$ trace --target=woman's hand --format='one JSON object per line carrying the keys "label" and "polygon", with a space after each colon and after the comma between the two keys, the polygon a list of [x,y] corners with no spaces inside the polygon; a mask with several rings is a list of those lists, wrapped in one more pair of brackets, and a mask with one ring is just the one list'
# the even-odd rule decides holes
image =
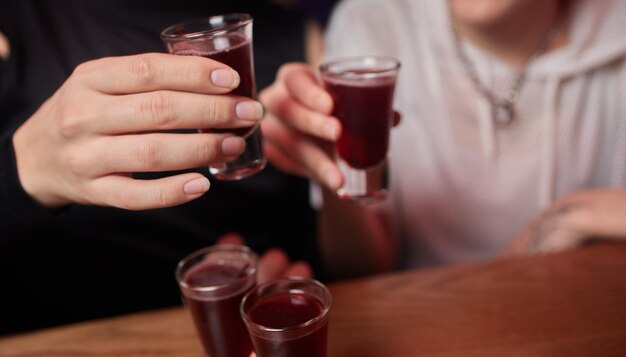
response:
{"label": "woman's hand", "polygon": [[[261,93],[260,98],[267,111],[267,116],[262,125],[265,141],[264,148],[267,158],[277,167],[286,172],[314,180],[334,192],[343,185],[343,177],[333,158],[334,142],[338,140],[341,134],[341,125],[338,119],[332,116],[333,99],[320,85],[313,67],[302,63],[291,63],[282,66],[273,85]],[[393,125],[396,126],[400,121],[400,113],[394,112]]]}
{"label": "woman's hand", "polygon": [[339,137],[341,129],[339,121],[330,115],[333,105],[332,98],[318,83],[314,70],[311,66],[300,63],[290,63],[282,66],[278,73],[275,83],[260,94],[260,99],[268,112],[262,124],[262,128],[265,140],[264,149],[267,158],[277,167],[289,173],[309,178],[335,191],[342,185],[343,178],[332,157],[333,144]]}
{"label": "woman's hand", "polygon": [[537,252],[560,251],[578,246],[590,239],[626,240],[626,189],[597,189],[572,193],[558,200],[547,209],[529,223],[525,229],[504,253],[514,255]]}
{"label": "woman's hand", "polygon": [[234,160],[244,149],[245,144],[242,138],[229,134],[195,133],[191,134],[155,132],[174,129],[219,128],[231,128],[252,126],[261,118],[263,110],[260,104],[247,98],[224,95],[239,85],[239,75],[228,66],[202,57],[161,54],[144,54],[135,56],[104,58],[81,64],[60,88],[16,132],[13,139],[20,181],[26,192],[46,207],[57,208],[72,203],[106,205],[135,210],[165,207],[181,204],[199,197],[209,189],[209,181],[200,173],[188,173],[155,180],[136,180],[131,177],[131,172],[153,172],[186,169]]}
{"label": "woman's hand", "polygon": [[[258,273],[257,277],[258,283],[261,283],[281,277],[292,277],[313,278],[312,270],[309,264],[303,261],[299,261],[291,262],[286,253],[282,250],[277,248],[273,248],[264,253],[259,260]],[[243,245],[244,241],[242,237],[234,232],[223,236],[218,240],[217,244],[232,244]]]}

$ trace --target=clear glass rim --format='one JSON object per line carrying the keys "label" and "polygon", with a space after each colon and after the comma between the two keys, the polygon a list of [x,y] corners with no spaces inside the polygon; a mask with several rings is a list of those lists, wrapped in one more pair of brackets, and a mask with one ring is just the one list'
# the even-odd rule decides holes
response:
{"label": "clear glass rim", "polygon": [[[244,26],[252,22],[252,15],[245,13],[228,13],[230,14],[225,14],[199,18],[179,23],[166,27],[161,33],[161,38],[169,40],[187,40],[213,36]],[[178,28],[186,28],[193,25],[206,25],[208,29],[190,32],[181,32]],[[219,18],[225,25],[217,26],[211,25],[211,22],[217,22]]]}
{"label": "clear glass rim", "polygon": [[[316,279],[312,279],[297,277],[288,277],[286,278],[275,279],[256,286],[245,295],[240,304],[240,313],[246,325],[257,331],[275,333],[288,332],[312,326],[325,319],[326,319],[332,304],[332,297],[328,288]],[[249,319],[245,310],[245,305],[249,298],[259,291],[273,285],[281,284],[282,283],[287,284],[292,283],[309,284],[314,285],[319,288],[323,293],[323,297],[325,301],[320,301],[324,305],[322,312],[317,316],[303,323],[296,325],[283,328],[270,328],[253,322]]]}
{"label": "clear glass rim", "polygon": [[[347,71],[343,70],[332,70],[336,67],[343,68],[367,68],[369,72],[361,74],[351,73],[350,77],[354,78],[363,77],[381,76],[395,74],[400,69],[401,65],[400,61],[395,58],[386,56],[355,56],[353,57],[347,57],[323,62],[319,67],[320,73],[325,76],[340,78],[344,77]],[[379,68],[376,67],[381,64],[384,64]]]}
{"label": "clear glass rim", "polygon": [[[256,273],[258,268],[258,259],[256,254],[249,248],[247,246],[234,244],[219,244],[195,251],[184,258],[177,264],[175,275],[177,281],[180,287],[191,292],[201,293],[212,292],[216,292],[220,290],[225,289],[235,284],[243,282]],[[185,282],[183,275],[183,268],[199,256],[221,251],[226,252],[236,252],[248,255],[253,263],[245,271],[245,275],[242,277],[225,284],[202,287],[197,287],[191,286]]]}

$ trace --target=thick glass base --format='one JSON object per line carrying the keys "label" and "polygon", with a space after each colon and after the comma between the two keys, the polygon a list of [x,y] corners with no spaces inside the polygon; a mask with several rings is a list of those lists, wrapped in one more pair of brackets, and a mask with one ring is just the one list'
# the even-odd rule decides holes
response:
{"label": "thick glass base", "polygon": [[223,180],[239,180],[253,175],[259,172],[265,168],[267,162],[265,158],[263,158],[249,164],[249,166],[241,166],[233,168],[228,168],[226,164],[220,167],[213,166],[209,167],[209,171],[216,179]]}
{"label": "thick glass base", "polygon": [[342,199],[353,201],[364,204],[376,203],[383,200],[387,197],[388,189],[388,159],[382,160],[379,164],[363,169],[357,169],[350,166],[343,160],[338,159],[337,163],[344,177],[344,184],[341,188],[337,190],[337,195]]}
{"label": "thick glass base", "polygon": [[245,141],[246,145],[245,151],[235,160],[227,163],[212,165],[209,168],[210,173],[218,180],[239,180],[253,175],[259,172],[265,167],[267,162],[262,149],[262,138],[260,128],[258,124],[250,133],[243,137]]}

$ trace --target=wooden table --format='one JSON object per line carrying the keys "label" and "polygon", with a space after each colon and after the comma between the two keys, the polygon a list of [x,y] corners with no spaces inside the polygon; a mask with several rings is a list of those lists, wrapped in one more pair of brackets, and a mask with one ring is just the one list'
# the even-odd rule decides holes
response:
{"label": "wooden table", "polygon": [[[334,299],[329,335],[329,357],[380,356],[626,356],[626,244],[603,244],[555,255],[543,255],[438,269],[399,273],[337,283],[330,286]],[[200,348],[187,313],[181,307],[85,323],[25,334],[0,338],[0,356],[200,356]]]}

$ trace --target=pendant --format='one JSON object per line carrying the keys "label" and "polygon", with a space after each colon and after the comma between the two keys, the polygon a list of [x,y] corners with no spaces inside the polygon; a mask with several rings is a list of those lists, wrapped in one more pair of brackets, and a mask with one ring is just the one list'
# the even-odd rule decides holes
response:
{"label": "pendant", "polygon": [[510,123],[514,118],[514,108],[513,103],[506,101],[502,101],[493,105],[492,112],[493,120],[497,123],[502,125],[506,125]]}

